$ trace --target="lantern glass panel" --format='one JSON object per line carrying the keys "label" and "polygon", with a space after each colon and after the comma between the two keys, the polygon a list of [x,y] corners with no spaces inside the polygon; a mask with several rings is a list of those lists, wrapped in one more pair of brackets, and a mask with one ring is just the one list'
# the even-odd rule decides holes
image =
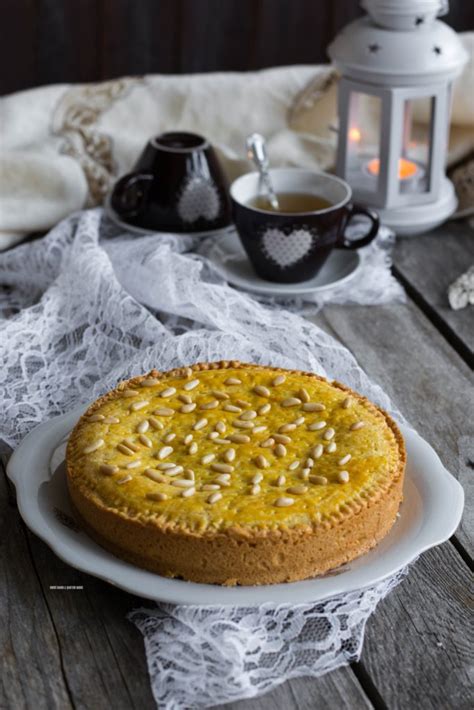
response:
{"label": "lantern glass panel", "polygon": [[370,171],[368,166],[372,163],[379,165],[380,161],[381,128],[382,110],[382,101],[380,97],[357,91],[350,91],[347,136],[346,177],[350,184],[357,185],[360,190],[377,193],[380,177],[380,170]]}
{"label": "lantern glass panel", "polygon": [[435,100],[433,97],[410,98],[404,101],[401,151],[398,167],[398,189],[400,194],[421,193],[429,192],[430,186],[431,141]]}

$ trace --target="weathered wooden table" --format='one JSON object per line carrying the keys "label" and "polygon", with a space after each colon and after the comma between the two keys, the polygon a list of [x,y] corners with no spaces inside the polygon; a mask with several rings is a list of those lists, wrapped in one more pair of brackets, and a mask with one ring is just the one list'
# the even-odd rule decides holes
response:
{"label": "weathered wooden table", "polygon": [[[409,421],[436,449],[445,465],[465,486],[467,503],[462,525],[450,541],[422,555],[401,585],[382,602],[368,623],[361,662],[316,679],[301,679],[285,683],[266,696],[225,706],[242,710],[324,708],[386,708],[456,710],[473,706],[472,687],[469,683],[469,665],[474,655],[468,631],[470,623],[469,596],[472,590],[473,500],[468,491],[474,474],[474,391],[473,384],[474,308],[453,312],[448,307],[445,287],[474,261],[474,233],[461,224],[452,223],[429,235],[400,241],[396,247],[394,274],[407,287],[408,303],[374,307],[327,307],[315,321],[347,346],[372,378],[380,382]],[[1,666],[0,707],[15,710],[22,708],[47,709],[153,708],[142,639],[137,629],[126,619],[126,613],[143,601],[65,565],[25,527],[18,513],[13,490],[5,476],[0,476],[0,660]],[[55,585],[81,585],[83,590],[63,591],[50,589]]]}

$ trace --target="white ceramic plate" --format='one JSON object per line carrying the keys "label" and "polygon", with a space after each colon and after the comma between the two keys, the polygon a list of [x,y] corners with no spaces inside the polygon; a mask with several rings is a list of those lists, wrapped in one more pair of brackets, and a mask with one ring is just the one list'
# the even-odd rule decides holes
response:
{"label": "white ceramic plate", "polygon": [[222,237],[208,255],[221,275],[229,282],[245,290],[266,295],[286,296],[290,297],[318,293],[346,283],[355,276],[360,266],[360,257],[357,252],[339,249],[334,249],[318,274],[313,278],[303,282],[286,284],[267,281],[257,276],[241,244],[236,232],[222,235]]}
{"label": "white ceramic plate", "polygon": [[314,602],[346,592],[373,585],[394,573],[415,559],[425,550],[447,540],[458,526],[463,509],[464,495],[462,487],[447,471],[430,445],[410,428],[402,427],[408,454],[404,499],[398,519],[388,536],[369,553],[325,576],[295,583],[248,587],[224,587],[167,579],[122,561],[100,547],[75,525],[66,487],[64,456],[65,444],[70,431],[86,407],[82,407],[38,427],[28,435],[10,459],[7,472],[16,487],[19,510],[28,527],[49,545],[60,558],[74,567],[107,581],[133,594],[155,600],[174,603],[208,605],[255,605],[266,602],[285,603]]}

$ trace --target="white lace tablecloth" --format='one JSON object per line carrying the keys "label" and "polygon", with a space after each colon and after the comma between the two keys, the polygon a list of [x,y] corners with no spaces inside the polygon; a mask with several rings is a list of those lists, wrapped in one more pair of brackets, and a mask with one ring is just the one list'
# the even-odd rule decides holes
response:
{"label": "white lace tablecloth", "polygon": [[[379,386],[370,381],[348,350],[315,325],[289,309],[261,303],[224,283],[205,257],[193,251],[197,243],[189,237],[123,234],[103,221],[101,209],[83,212],[62,222],[44,238],[0,254],[0,341],[0,438],[14,447],[32,427],[112,388],[117,381],[156,367],[162,370],[197,361],[232,359],[313,371],[343,381],[403,420]],[[404,572],[371,588],[313,605],[267,605],[256,608],[208,608],[162,605],[131,611],[130,618],[143,632],[153,692],[159,708],[202,708],[263,693],[287,679],[303,675],[318,676],[360,657],[365,624],[379,601],[399,582]],[[385,247],[374,247],[383,251],[377,279],[370,278],[370,298],[362,282],[360,298],[354,289],[346,294],[346,301],[379,303],[387,300],[387,288],[394,297],[401,297],[389,273],[389,257]]]}

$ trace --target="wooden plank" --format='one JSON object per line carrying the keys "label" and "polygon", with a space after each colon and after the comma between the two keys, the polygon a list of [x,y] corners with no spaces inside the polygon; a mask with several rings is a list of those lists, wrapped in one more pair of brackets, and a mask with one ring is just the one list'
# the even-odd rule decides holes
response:
{"label": "wooden plank", "polygon": [[395,273],[405,286],[414,300],[468,363],[472,368],[474,364],[474,310],[472,306],[455,312],[450,308],[447,296],[447,289],[452,282],[474,264],[474,232],[467,224],[451,222],[425,235],[398,240],[394,252]]}
{"label": "wooden plank", "polygon": [[66,710],[73,707],[62,667],[62,660],[55,629],[36,574],[28,547],[24,528],[19,516],[13,496],[9,495],[8,485],[0,463],[0,619],[0,654],[1,662],[0,685],[0,708],[36,708],[40,710],[60,707]]}
{"label": "wooden plank", "polygon": [[447,468],[463,484],[466,495],[466,505],[462,523],[456,534],[472,558],[474,547],[474,504],[472,466],[472,444],[474,433],[473,373],[424,315],[411,302],[405,305],[395,304],[368,308],[364,306],[334,306],[327,309],[315,319],[324,328],[330,332],[353,352],[359,363],[374,381],[380,384],[410,423],[434,448]]}

